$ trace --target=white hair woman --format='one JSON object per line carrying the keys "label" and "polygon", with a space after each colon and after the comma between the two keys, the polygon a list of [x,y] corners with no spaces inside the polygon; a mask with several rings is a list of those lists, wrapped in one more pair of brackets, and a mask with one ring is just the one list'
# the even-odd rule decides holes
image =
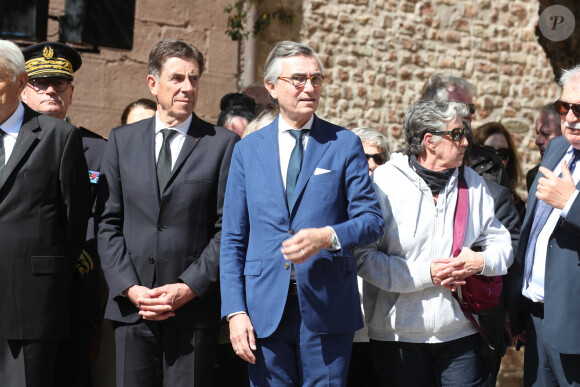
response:
{"label": "white hair woman", "polygon": [[[510,235],[494,216],[493,201],[482,178],[469,168],[462,167],[465,151],[468,145],[465,128],[461,118],[468,108],[463,104],[439,100],[425,100],[414,103],[406,113],[404,127],[406,142],[406,155],[395,153],[386,164],[377,168],[373,174],[373,183],[387,226],[381,240],[357,252],[359,274],[364,280],[364,302],[365,316],[369,331],[371,354],[376,369],[384,383],[397,386],[475,386],[482,384],[481,340],[471,321],[465,315],[452,293],[471,275],[478,274],[493,276],[505,274],[513,259]],[[458,198],[458,184],[460,180],[466,183],[468,195],[468,213],[461,252],[453,259],[454,221]]]}

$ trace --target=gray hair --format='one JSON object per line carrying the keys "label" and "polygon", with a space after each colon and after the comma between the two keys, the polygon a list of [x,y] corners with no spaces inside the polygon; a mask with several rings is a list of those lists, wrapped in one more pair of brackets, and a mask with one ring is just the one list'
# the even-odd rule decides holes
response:
{"label": "gray hair", "polygon": [[277,80],[281,73],[281,59],[296,56],[304,56],[317,58],[316,59],[323,75],[324,73],[324,68],[320,59],[314,49],[309,46],[299,43],[291,41],[281,41],[276,44],[269,53],[264,66],[264,82],[274,84]]}
{"label": "gray hair", "polygon": [[383,134],[378,131],[368,127],[359,127],[352,129],[352,132],[360,138],[361,142],[365,142],[372,146],[377,147],[381,152],[387,161],[389,160],[391,152],[387,137]]}
{"label": "gray hair", "polygon": [[580,76],[580,65],[578,65],[573,68],[564,70],[563,69],[562,74],[559,80],[559,84],[562,88],[571,80]]}
{"label": "gray hair", "polygon": [[10,74],[11,72],[14,82],[21,73],[26,72],[25,62],[23,54],[19,47],[11,41],[4,40],[0,40],[0,68],[7,70]]}
{"label": "gray hair", "polygon": [[182,39],[167,38],[157,42],[149,54],[148,69],[148,74],[153,76],[158,79],[165,63],[169,58],[176,57],[185,60],[189,60],[193,59],[197,62],[200,76],[202,75],[204,68],[204,58],[202,53],[194,46]]}
{"label": "gray hair", "polygon": [[462,78],[449,75],[438,73],[430,77],[423,86],[420,99],[423,100],[439,98],[439,99],[448,100],[449,92],[455,90],[465,90],[471,95],[473,95],[473,87],[469,82]]}
{"label": "gray hair", "polygon": [[241,137],[243,138],[252,133],[268,125],[274,121],[278,115],[278,111],[274,110],[264,110],[262,113],[247,125]]}
{"label": "gray hair", "polygon": [[[403,129],[405,135],[406,145],[406,154],[412,154],[417,155],[425,151],[423,140],[426,133],[436,131],[442,131],[446,129],[447,125],[458,117],[462,117],[467,115],[467,108],[465,104],[456,102],[451,102],[439,99],[432,99],[430,100],[421,100],[412,104],[405,114]],[[433,142],[435,143],[441,140],[441,135],[433,135]]]}

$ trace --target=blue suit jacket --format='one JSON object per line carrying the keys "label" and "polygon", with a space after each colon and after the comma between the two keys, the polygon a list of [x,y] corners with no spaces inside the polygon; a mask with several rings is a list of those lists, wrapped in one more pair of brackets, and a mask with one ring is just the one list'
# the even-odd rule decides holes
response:
{"label": "blue suit jacket", "polygon": [[[548,342],[560,353],[571,354],[580,354],[580,201],[580,196],[578,196],[572,206],[565,219],[561,218],[551,235],[546,255],[545,283],[544,294],[544,324]],[[523,331],[527,312],[521,293],[527,243],[529,238],[536,205],[538,200],[535,196],[538,180],[542,176],[540,172],[536,177],[529,192],[528,205],[522,228],[519,247],[510,274],[509,286],[510,318],[513,334]],[[543,158],[541,165],[551,170],[561,161],[570,145],[564,137],[556,137],[550,143]],[[580,188],[580,182],[576,187]]]}
{"label": "blue suit jacket", "polygon": [[248,313],[258,337],[267,337],[273,333],[281,320],[287,297],[291,271],[281,253],[282,242],[303,228],[333,227],[342,246],[339,252],[330,252],[325,249],[304,263],[295,265],[300,309],[304,323],[311,331],[319,333],[340,333],[351,332],[363,326],[356,278],[357,268],[352,248],[372,242],[382,235],[384,222],[368,176],[368,167],[359,138],[348,130],[319,119],[315,115],[295,192],[295,202],[290,212],[286,206],[285,191],[280,170],[278,136],[278,120],[241,141],[234,149],[227,187],[224,208],[220,270],[222,305],[222,317],[241,310]]}

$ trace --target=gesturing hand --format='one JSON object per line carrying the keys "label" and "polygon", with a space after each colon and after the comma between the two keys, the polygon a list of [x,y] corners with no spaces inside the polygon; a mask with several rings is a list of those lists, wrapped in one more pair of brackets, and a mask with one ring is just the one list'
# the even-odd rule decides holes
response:
{"label": "gesturing hand", "polygon": [[565,161],[562,161],[561,167],[562,169],[562,176],[561,178],[555,175],[552,171],[545,167],[540,167],[539,170],[544,176],[539,179],[537,186],[536,197],[554,208],[562,210],[576,189],[571,173]]}

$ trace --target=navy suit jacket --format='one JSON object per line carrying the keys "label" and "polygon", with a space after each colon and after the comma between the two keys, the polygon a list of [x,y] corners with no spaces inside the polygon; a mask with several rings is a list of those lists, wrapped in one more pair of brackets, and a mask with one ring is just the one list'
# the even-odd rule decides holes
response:
{"label": "navy suit jacket", "polygon": [[237,135],[226,129],[212,125],[200,119],[195,114],[161,198],[158,191],[155,150],[155,117],[114,129],[110,135],[101,166],[97,209],[98,227],[98,248],[102,266],[109,288],[109,297],[105,317],[116,321],[131,323],[139,320],[138,310],[127,297],[119,296],[123,291],[134,284],[152,288],[179,282],[187,284],[198,296],[176,311],[176,316],[167,321],[193,328],[216,328],[219,324],[219,295],[217,287],[222,209],[229,166],[234,145],[240,139]]}
{"label": "navy suit jacket", "polygon": [[[558,352],[566,354],[580,354],[580,202],[578,195],[565,219],[561,217],[550,238],[546,254],[546,261],[544,291],[544,322],[546,339]],[[525,261],[525,255],[537,201],[536,194],[538,179],[543,175],[539,173],[532,184],[529,194],[527,210],[523,223],[519,246],[510,275],[509,287],[510,315],[513,334],[522,332],[527,314],[526,305],[521,294]],[[540,165],[552,170],[560,163],[570,145],[564,137],[556,137],[550,142]],[[580,182],[576,187],[580,189]]]}
{"label": "navy suit jacket", "polygon": [[281,252],[282,242],[303,228],[333,227],[342,246],[341,251],[333,252],[324,249],[304,263],[295,265],[299,304],[303,321],[310,330],[317,333],[342,333],[351,332],[363,326],[357,284],[357,268],[352,249],[372,242],[382,235],[384,224],[383,218],[368,176],[368,167],[359,138],[348,130],[319,119],[315,115],[295,192],[295,202],[289,212],[286,202],[285,191],[280,170],[278,136],[278,119],[258,132],[252,134],[236,145],[232,159],[225,202],[220,270],[222,301],[222,317],[241,310],[248,313],[258,337],[269,337],[280,323],[288,293],[291,271]]}

